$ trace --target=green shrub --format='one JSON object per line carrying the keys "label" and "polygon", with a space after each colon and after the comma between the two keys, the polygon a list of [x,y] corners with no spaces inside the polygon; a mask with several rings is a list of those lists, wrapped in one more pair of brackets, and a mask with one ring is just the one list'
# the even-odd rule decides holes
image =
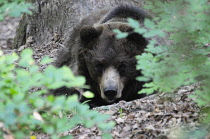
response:
{"label": "green shrub", "polygon": [[[0,122],[6,130],[10,131],[15,138],[28,138],[32,132],[39,130],[43,133],[46,133],[53,139],[59,138],[58,134],[74,127],[80,123],[86,127],[98,126],[103,132],[102,137],[105,138],[111,138],[110,134],[106,133],[114,126],[114,122],[105,122],[109,116],[100,114],[95,111],[89,110],[89,106],[78,103],[78,97],[75,95],[68,97],[63,96],[55,97],[52,95],[45,95],[49,90],[61,87],[61,86],[74,87],[83,87],[85,82],[85,77],[75,77],[69,68],[65,67],[58,69],[52,66],[48,66],[43,72],[44,73],[38,71],[38,67],[43,64],[46,64],[52,61],[47,57],[43,58],[39,64],[36,64],[32,57],[32,51],[28,49],[22,52],[20,57],[14,53],[10,55],[4,55],[0,50],[0,118]],[[29,3],[25,3],[25,0],[0,0],[0,21],[4,19],[5,16],[19,17],[22,13],[32,14],[31,9],[35,8]],[[89,97],[93,97],[90,92],[86,92],[84,95]],[[0,132],[0,138],[2,138],[4,133],[1,127]],[[70,136],[62,138],[72,138]],[[70,114],[70,118],[66,118],[69,116]]]}
{"label": "green shrub", "polygon": [[[156,47],[157,39],[153,39],[147,47],[144,53],[136,57],[138,61],[137,68],[144,74],[136,79],[140,81],[152,81],[145,84],[143,89],[139,92],[150,94],[155,91],[164,92],[174,92],[178,88],[182,86],[195,84],[199,83],[199,87],[196,89],[195,94],[189,96],[200,106],[204,106],[205,110],[202,112],[208,113],[203,123],[210,123],[210,113],[209,109],[210,101],[210,60],[209,56],[210,52],[210,5],[208,0],[175,0],[167,1],[163,0],[159,1],[148,0],[146,3],[145,8],[150,11],[155,15],[153,21],[146,19],[144,23],[145,27],[141,27],[138,22],[132,19],[127,19],[130,26],[134,28],[134,32],[140,33],[147,38],[158,38],[156,37],[167,39],[170,44],[162,44]],[[126,33],[114,30],[117,34],[118,38],[126,37]]]}
{"label": "green shrub", "polygon": [[32,14],[31,10],[29,9],[33,9],[33,8],[32,4],[28,3],[25,3],[25,0],[0,0],[0,21],[4,19],[4,17],[8,15],[14,17],[18,17],[23,13]]}
{"label": "green shrub", "polygon": [[[180,87],[185,85],[189,85],[197,83],[200,83],[200,87],[196,90],[195,95],[191,95],[200,106],[206,106],[210,104],[210,61],[209,57],[210,49],[209,45],[210,39],[209,35],[210,33],[210,15],[209,17],[210,6],[207,0],[179,0],[175,1],[163,2],[159,1],[151,2],[153,1],[148,1],[145,7],[155,13],[159,17],[154,18],[154,22],[147,20],[144,22],[148,32],[143,32],[145,37],[152,37],[156,35],[163,37],[166,31],[169,35],[168,40],[170,40],[170,45],[154,46],[155,42],[151,42],[147,47],[146,52],[141,55],[142,56],[137,56],[138,62],[137,69],[141,69],[144,76],[137,79],[139,80],[147,80],[152,79],[152,83],[145,84],[146,89],[140,90],[141,93],[145,92],[149,93],[155,90],[166,92],[171,92]],[[155,22],[159,24],[155,24]]]}
{"label": "green shrub", "polygon": [[[77,96],[73,96],[67,97],[63,96],[55,97],[52,95],[43,95],[48,92],[48,89],[54,89],[62,86],[73,87],[83,87],[85,82],[85,78],[80,76],[75,77],[72,72],[69,68],[65,67],[58,69],[52,66],[48,66],[43,72],[44,73],[38,71],[38,66],[51,62],[51,61],[48,57],[43,58],[40,64],[36,64],[32,57],[32,50],[26,49],[21,53],[20,57],[14,53],[10,55],[6,55],[0,54],[0,119],[0,123],[3,123],[5,128],[9,130],[13,134],[15,138],[24,138],[28,137],[33,131],[40,130],[41,132],[49,134],[53,139],[58,138],[58,133],[64,132],[74,127],[78,124],[82,124],[86,127],[91,127],[96,125],[104,132],[103,136],[111,138],[106,132],[112,128],[114,124],[113,122],[105,123],[105,121],[110,116],[99,114],[97,111],[89,110],[89,106],[82,104],[78,102]],[[70,114],[72,118],[66,118]],[[3,132],[0,132],[0,136],[2,136]],[[38,90],[35,88],[43,88]]]}

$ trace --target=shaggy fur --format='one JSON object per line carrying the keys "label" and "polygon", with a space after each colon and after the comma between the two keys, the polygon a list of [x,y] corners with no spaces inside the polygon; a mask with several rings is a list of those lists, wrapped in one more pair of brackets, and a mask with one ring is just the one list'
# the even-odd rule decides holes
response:
{"label": "shaggy fur", "polygon": [[[100,94],[99,82],[103,73],[105,69],[111,66],[115,68],[119,72],[120,76],[124,83],[124,87],[122,93],[122,97],[115,100],[115,102],[121,100],[125,100],[127,101],[139,98],[145,96],[136,94],[142,87],[142,83],[135,80],[135,78],[142,74],[136,70],[136,62],[135,56],[142,53],[144,49],[147,44],[147,40],[140,35],[135,33],[131,33],[127,38],[123,39],[117,39],[112,29],[118,29],[124,32],[132,32],[132,30],[126,22],[128,17],[134,18],[135,19],[142,23],[145,18],[149,18],[149,16],[146,12],[141,9],[132,6],[124,5],[116,7],[112,10],[108,9],[93,13],[82,21],[79,25],[72,30],[70,35],[64,44],[66,48],[63,48],[58,54],[57,60],[55,61],[55,65],[58,67],[65,65],[69,66],[74,72],[77,75],[82,75],[86,77],[86,84],[90,86],[89,90],[95,94],[95,97],[91,100],[90,104],[94,106],[98,106],[107,104],[102,98]],[[53,91],[53,94],[58,95],[66,94],[69,95],[76,93],[80,95],[74,88],[69,89],[69,88],[62,87],[62,88]],[[85,101],[86,99],[81,95],[80,101]]]}

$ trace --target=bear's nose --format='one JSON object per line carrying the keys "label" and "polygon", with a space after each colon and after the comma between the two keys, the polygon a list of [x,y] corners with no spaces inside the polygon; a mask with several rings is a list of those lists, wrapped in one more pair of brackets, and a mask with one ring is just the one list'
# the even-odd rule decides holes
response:
{"label": "bear's nose", "polygon": [[108,88],[104,89],[104,94],[107,98],[114,99],[117,94],[117,89],[113,88]]}

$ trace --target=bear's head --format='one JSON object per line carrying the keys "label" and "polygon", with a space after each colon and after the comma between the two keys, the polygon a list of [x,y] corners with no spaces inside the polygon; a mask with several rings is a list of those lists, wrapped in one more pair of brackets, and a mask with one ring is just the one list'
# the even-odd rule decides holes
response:
{"label": "bear's head", "polygon": [[[83,61],[81,66],[87,71],[83,71],[83,75],[92,79],[88,83],[91,88],[93,93],[100,95],[103,100],[107,103],[112,103],[116,100],[121,98],[125,95],[133,92],[125,92],[126,88],[129,87],[130,83],[136,80],[135,78],[140,75],[140,71],[136,71],[136,61],[135,56],[143,52],[148,42],[143,36],[133,32],[131,27],[125,23],[111,23],[107,23],[95,26],[84,26],[80,31],[80,37],[82,46],[80,52],[79,59]],[[124,32],[130,32],[128,37],[123,39],[117,39],[115,34],[113,33],[113,29],[118,29]]]}

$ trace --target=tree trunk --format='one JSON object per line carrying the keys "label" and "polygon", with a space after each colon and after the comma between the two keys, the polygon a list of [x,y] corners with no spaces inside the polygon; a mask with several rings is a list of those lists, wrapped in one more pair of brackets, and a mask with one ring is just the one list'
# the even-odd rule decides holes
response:
{"label": "tree trunk", "polygon": [[17,30],[16,36],[14,40],[13,48],[19,48],[20,46],[25,44],[27,39],[28,38],[32,36],[34,40],[35,46],[38,45],[38,46],[46,43],[50,41],[55,33],[61,35],[61,37],[65,39],[65,36],[68,36],[68,30],[69,30],[77,24],[79,23],[79,22],[82,18],[95,10],[101,9],[105,7],[114,7],[118,5],[125,4],[130,4],[141,7],[144,3],[143,0],[86,0],[49,0],[51,1],[43,0],[37,0],[34,3],[36,7],[36,9],[33,15],[32,16],[26,15],[24,15],[21,21]]}

